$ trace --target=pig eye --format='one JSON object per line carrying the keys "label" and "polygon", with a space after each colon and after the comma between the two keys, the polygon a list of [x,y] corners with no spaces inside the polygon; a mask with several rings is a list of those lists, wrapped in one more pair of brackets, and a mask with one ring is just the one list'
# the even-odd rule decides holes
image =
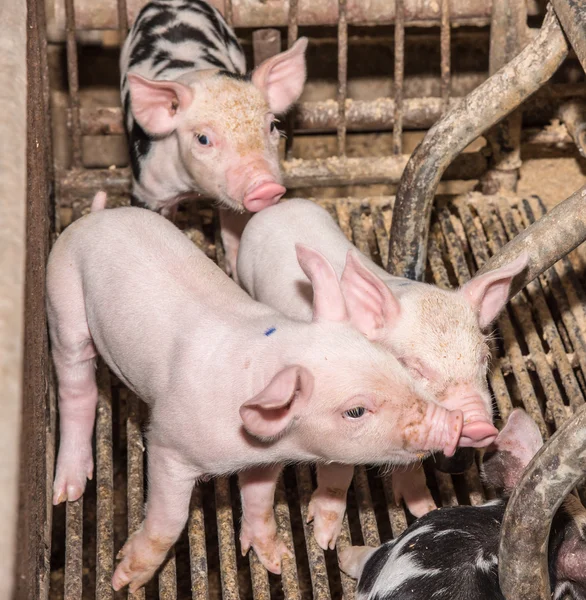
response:
{"label": "pig eye", "polygon": [[270,125],[270,131],[272,134],[275,130],[276,128],[276,122],[274,121],[272,121]]}
{"label": "pig eye", "polygon": [[366,408],[361,406],[357,407],[355,407],[346,411],[343,413],[344,417],[351,419],[358,419],[363,416],[366,412]]}
{"label": "pig eye", "polygon": [[205,146],[211,145],[208,137],[202,134],[196,134],[196,137],[200,145]]}

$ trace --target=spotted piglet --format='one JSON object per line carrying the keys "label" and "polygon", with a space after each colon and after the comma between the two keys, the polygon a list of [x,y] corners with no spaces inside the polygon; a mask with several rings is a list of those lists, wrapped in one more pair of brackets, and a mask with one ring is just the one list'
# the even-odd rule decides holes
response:
{"label": "spotted piglet", "polygon": [[[159,211],[165,216],[173,216],[179,200],[201,194],[219,201],[221,206],[238,212],[245,210],[255,212],[277,202],[284,193],[278,155],[279,136],[275,115],[286,111],[301,95],[306,76],[304,53],[307,46],[307,38],[301,38],[287,51],[269,58],[250,74],[246,74],[245,57],[234,33],[217,10],[202,0],[157,0],[146,5],[139,14],[124,45],[121,55],[121,93],[129,142],[133,180],[132,191],[134,203]],[[222,234],[229,268],[234,272],[238,240],[234,231],[235,215],[222,211]]]}
{"label": "spotted piglet", "polygon": [[[339,558],[340,568],[349,575],[358,579],[357,600],[408,600],[430,598],[437,600],[505,600],[499,586],[498,575],[498,552],[501,526],[510,492],[517,483],[524,469],[542,444],[540,433],[534,422],[524,411],[517,409],[511,415],[507,424],[487,451],[483,467],[483,474],[487,483],[504,492],[503,497],[480,506],[461,506],[444,508],[430,512],[418,520],[399,537],[377,548],[361,547],[350,547],[341,552]],[[549,541],[549,560],[553,599],[570,598],[574,600],[584,600],[586,596],[586,511],[576,496],[569,496],[554,518]]]}

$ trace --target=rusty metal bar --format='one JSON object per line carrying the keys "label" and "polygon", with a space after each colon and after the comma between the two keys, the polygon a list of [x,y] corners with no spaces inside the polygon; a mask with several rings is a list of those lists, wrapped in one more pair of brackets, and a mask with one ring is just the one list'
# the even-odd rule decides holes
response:
{"label": "rusty metal bar", "polygon": [[222,598],[229,600],[239,600],[238,581],[237,574],[235,540],[229,479],[223,477],[215,480],[214,484],[216,504],[216,510],[221,577],[222,591]]}
{"label": "rusty metal bar", "polygon": [[70,600],[81,600],[82,596],[83,549],[83,496],[78,501],[66,503],[66,540],[65,559],[64,582],[64,597]]}
{"label": "rusty metal bar", "polygon": [[337,132],[337,150],[338,156],[344,156],[346,152],[346,125],[345,104],[347,93],[347,74],[348,44],[347,21],[346,12],[347,0],[338,0],[338,8],[339,12],[338,19],[338,84],[337,95],[338,109]]}
{"label": "rusty metal bar", "polygon": [[[449,0],[441,0],[441,24],[440,37],[441,59],[441,85],[442,115],[449,109],[450,89],[450,62],[451,53],[450,42],[451,38],[450,23],[450,9]],[[498,0],[493,0],[493,2],[498,2]]]}
{"label": "rusty metal bar", "polygon": [[559,111],[559,115],[561,120],[565,125],[569,133],[577,147],[581,155],[586,157],[586,102],[581,99],[571,99],[561,105]]}
{"label": "rusty metal bar", "polygon": [[[396,121],[396,104],[394,98],[381,98],[371,101],[356,100],[349,98],[345,102],[345,112],[348,131],[387,131],[392,129]],[[294,115],[294,125],[297,130],[320,132],[335,131],[338,117],[338,104],[333,100],[302,102],[296,105]],[[442,99],[434,97],[403,98],[402,123],[404,129],[416,130],[429,129],[442,115]],[[121,109],[117,107],[82,107],[80,111],[81,129],[83,135],[124,135]],[[527,113],[534,113],[538,111],[556,116],[558,109],[558,105],[569,98],[584,101],[586,97],[586,86],[577,87],[567,84],[552,84],[527,100]],[[561,142],[567,143],[572,140],[561,131],[528,130],[522,130],[522,143],[542,143],[557,144]],[[453,109],[462,101],[462,97],[454,97],[449,100],[449,108]],[[71,119],[70,111],[67,119]]]}
{"label": "rusty metal bar", "polygon": [[393,153],[399,156],[402,152],[402,139],[404,108],[403,90],[404,84],[404,63],[405,41],[405,21],[404,0],[395,0],[396,19],[395,24],[394,63],[394,78],[393,82],[394,90],[393,138]]}
{"label": "rusty metal bar", "polygon": [[120,46],[122,47],[128,32],[128,19],[127,4],[127,0],[117,0],[118,18],[118,27],[120,39]]}
{"label": "rusty metal bar", "polygon": [[585,72],[586,70],[586,0],[551,0],[551,3],[567,37],[581,64]]}
{"label": "rusty metal bar", "polygon": [[[299,0],[290,0],[289,2],[287,35],[288,41],[288,48],[290,48],[298,38],[298,12]],[[296,104],[287,116],[286,125],[285,155],[287,159],[292,158],[294,134],[294,129],[295,119],[298,111],[298,107]]]}
{"label": "rusty metal bar", "polygon": [[[212,2],[216,7],[217,9],[221,11],[227,23],[230,27],[234,27],[233,8],[233,0],[220,0],[216,2]],[[222,4],[222,8],[217,4]]]}
{"label": "rusty metal bar", "polygon": [[107,365],[100,361],[97,372],[98,398],[96,424],[96,446],[97,522],[97,533],[96,542],[97,546],[96,575],[96,597],[102,600],[113,598],[113,589],[111,583],[114,562],[113,551],[114,537],[113,526],[113,490],[112,421],[112,401],[110,377]]}
{"label": "rusty metal bar", "polygon": [[317,543],[313,533],[313,529],[311,525],[307,523],[308,507],[313,489],[312,479],[309,465],[299,465],[295,469],[300,506],[311,578],[313,595],[314,600],[329,600],[331,596],[326,566],[325,561],[324,552]]}
{"label": "rusty metal bar", "polygon": [[568,198],[556,206],[538,221],[526,229],[518,236],[512,240],[497,253],[480,269],[478,273],[484,273],[511,261],[523,251],[527,252],[529,256],[529,267],[515,279],[511,288],[510,297],[512,297],[528,283],[570,252],[580,244],[586,240],[586,187],[585,185]]}
{"label": "rusty metal bar", "polygon": [[209,597],[208,580],[208,565],[206,547],[204,513],[203,509],[201,484],[196,484],[191,499],[190,514],[188,522],[188,533],[191,577],[192,599],[195,600],[207,599]]}
{"label": "rusty metal bar", "polygon": [[[485,194],[494,194],[500,191],[516,191],[521,161],[520,148],[521,144],[522,114],[521,109],[517,109],[488,132],[486,137],[492,153],[490,162],[491,168],[481,180],[482,190]],[[492,10],[489,67],[489,74],[493,75],[516,56],[524,46],[527,38],[527,3],[514,0],[494,0]]]}
{"label": "rusty metal bar", "polygon": [[259,65],[265,60],[280,52],[281,48],[281,34],[279,30],[275,29],[260,29],[253,32],[252,36],[254,63],[255,67]]}
{"label": "rusty metal bar", "polygon": [[[547,81],[557,69],[568,52],[568,46],[555,15],[550,10],[536,39],[530,44],[512,61],[468,95],[466,100],[450,110],[429,132],[413,154],[406,168],[398,190],[391,232],[389,268],[392,273],[415,279],[421,279],[424,271],[429,224],[435,191],[444,172],[452,160],[486,129],[508,114]],[[510,85],[510,81],[515,81],[515,86]]]}
{"label": "rusty metal bar", "polygon": [[[128,538],[140,527],[144,514],[144,448],[141,430],[140,401],[134,393],[127,391],[126,396],[127,417],[126,424],[127,450],[127,506]],[[141,600],[145,600],[145,588],[143,587],[129,597]]]}
{"label": "rusty metal bar", "polygon": [[79,112],[80,108],[78,68],[78,62],[76,36],[76,24],[74,4],[74,0],[65,0],[65,5],[67,24],[67,34],[67,64],[69,95],[71,118],[70,124],[71,128],[72,150],[72,163],[73,167],[82,167],[81,129]]}
{"label": "rusty metal bar", "polygon": [[548,600],[551,596],[549,580],[547,555],[548,541],[552,519],[565,498],[578,483],[583,480],[586,469],[586,405],[576,415],[565,423],[540,450],[525,470],[509,501],[502,526],[499,553],[499,579],[502,592],[508,600]]}

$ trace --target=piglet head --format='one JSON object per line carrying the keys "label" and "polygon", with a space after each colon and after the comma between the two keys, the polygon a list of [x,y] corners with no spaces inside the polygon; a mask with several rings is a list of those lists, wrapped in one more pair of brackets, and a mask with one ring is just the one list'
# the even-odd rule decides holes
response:
{"label": "piglet head", "polygon": [[[434,402],[430,396],[415,383],[391,353],[371,342],[351,324],[345,296],[332,266],[321,254],[307,247],[297,245],[298,262],[311,282],[313,289],[313,324],[307,325],[308,339],[292,350],[298,365],[282,370],[261,393],[242,407],[240,412],[246,431],[260,437],[293,436],[297,444],[316,458],[344,463],[388,463],[403,464],[419,460],[434,451],[442,451],[448,455],[453,454],[461,435],[463,420],[462,411],[451,411]],[[279,398],[274,400],[277,389]]]}
{"label": "piglet head", "polygon": [[484,330],[504,307],[513,277],[525,267],[528,258],[524,255],[511,263],[472,280],[458,291],[443,290],[435,286],[395,279],[384,281],[364,265],[357,251],[349,251],[341,282],[346,296],[350,317],[355,326],[370,339],[384,345],[394,353],[416,381],[448,409],[461,410],[464,415],[464,429],[459,445],[465,447],[485,447],[494,440],[498,432],[492,424],[492,404],[486,381],[490,350]]}
{"label": "piglet head", "polygon": [[135,74],[128,74],[132,112],[139,125],[152,137],[175,136],[178,144],[179,158],[185,170],[185,186],[215,198],[233,209],[256,212],[277,202],[285,192],[280,171],[278,149],[280,136],[275,115],[285,112],[298,98],[302,92],[306,76],[305,62],[306,38],[300,38],[290,49],[266,60],[249,76],[214,70],[192,72],[174,81],[152,81]]}

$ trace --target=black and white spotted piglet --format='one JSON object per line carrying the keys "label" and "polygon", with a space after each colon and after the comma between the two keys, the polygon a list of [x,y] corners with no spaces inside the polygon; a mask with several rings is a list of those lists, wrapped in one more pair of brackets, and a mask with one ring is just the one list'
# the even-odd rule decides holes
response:
{"label": "black and white spotted piglet", "polygon": [[[340,553],[340,568],[349,575],[358,579],[357,600],[504,600],[498,581],[498,551],[501,527],[507,502],[506,497],[476,507],[468,506],[449,507],[433,511],[420,518],[399,537],[377,548],[361,547],[350,547]],[[586,511],[577,498],[571,495],[558,511],[552,525],[549,543],[550,578],[554,600],[570,597],[576,600],[586,600]],[[539,430],[531,418],[522,410],[514,410],[507,424],[485,455],[483,473],[487,483],[509,494],[518,481],[524,469],[542,444]]]}
{"label": "black and white spotted piglet", "polygon": [[278,201],[284,192],[278,156],[279,133],[275,125],[275,115],[286,111],[300,96],[306,79],[305,57],[307,38],[301,38],[287,51],[267,59],[250,74],[246,75],[245,58],[237,39],[218,11],[202,0],[157,0],[146,5],[139,14],[124,45],[120,59],[122,100],[129,139],[135,202],[169,216],[180,200],[199,193],[212,198],[229,208],[256,212]]}

